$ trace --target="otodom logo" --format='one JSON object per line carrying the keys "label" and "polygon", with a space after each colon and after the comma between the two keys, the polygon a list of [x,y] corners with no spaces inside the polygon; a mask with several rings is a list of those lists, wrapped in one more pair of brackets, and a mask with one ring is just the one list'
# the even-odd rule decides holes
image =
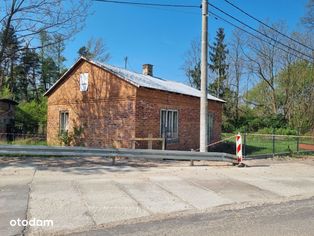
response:
{"label": "otodom logo", "polygon": [[52,227],[53,225],[53,220],[43,220],[34,218],[30,220],[22,220],[19,218],[15,220],[15,219],[10,220],[10,225],[13,227],[24,226],[24,227],[28,226],[35,227]]}

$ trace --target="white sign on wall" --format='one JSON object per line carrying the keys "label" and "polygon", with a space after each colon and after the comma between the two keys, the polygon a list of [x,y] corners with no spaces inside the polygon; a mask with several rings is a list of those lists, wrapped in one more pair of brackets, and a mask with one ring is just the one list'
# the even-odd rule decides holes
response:
{"label": "white sign on wall", "polygon": [[88,90],[88,73],[83,73],[81,74],[80,75],[80,91],[81,91],[83,92]]}

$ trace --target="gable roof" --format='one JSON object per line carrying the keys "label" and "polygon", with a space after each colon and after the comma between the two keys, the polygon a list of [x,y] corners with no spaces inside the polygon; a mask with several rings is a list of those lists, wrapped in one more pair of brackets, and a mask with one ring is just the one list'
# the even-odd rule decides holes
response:
{"label": "gable roof", "polygon": [[[50,94],[57,86],[62,80],[64,80],[67,76],[82,59],[101,68],[107,71],[128,82],[137,87],[142,87],[159,90],[163,91],[177,93],[197,97],[201,97],[201,91],[179,82],[172,81],[163,79],[134,72],[107,64],[102,63],[94,61],[88,60],[82,57],[52,86],[44,95],[46,96]],[[207,99],[219,102],[226,102],[209,94]]]}

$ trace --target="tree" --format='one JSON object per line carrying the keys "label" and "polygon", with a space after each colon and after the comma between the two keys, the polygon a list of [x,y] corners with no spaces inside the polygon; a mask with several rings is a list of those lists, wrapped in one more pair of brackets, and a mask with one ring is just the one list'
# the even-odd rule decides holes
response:
{"label": "tree", "polygon": [[200,89],[201,73],[201,58],[200,60],[201,50],[199,40],[193,40],[191,43],[190,49],[186,52],[185,56],[185,60],[183,65],[182,68],[184,72],[188,79],[189,85],[197,89]]}
{"label": "tree", "polygon": [[84,57],[88,59],[93,59],[94,57],[94,56],[89,50],[86,46],[82,46],[78,51],[78,53],[80,57]]}
{"label": "tree", "polygon": [[234,89],[234,98],[232,101],[228,101],[229,103],[232,102],[232,107],[234,107],[233,112],[234,110],[233,118],[236,124],[238,123],[239,119],[239,115],[240,95],[241,97],[240,88],[242,76],[244,72],[245,61],[244,59],[243,48],[245,43],[243,37],[242,32],[238,30],[234,30],[233,33],[232,39],[230,43],[230,65],[229,69],[230,77],[230,85],[233,85]]}
{"label": "tree", "polygon": [[283,107],[285,118],[294,129],[299,129],[303,133],[311,130],[314,126],[314,102],[313,104],[314,96],[314,69],[312,64],[305,61],[300,61],[300,60],[292,64],[287,67],[278,74],[277,80],[278,92],[278,96],[281,100],[281,103]]}
{"label": "tree", "polygon": [[63,55],[63,53],[65,49],[65,45],[64,40],[62,35],[58,34],[57,34],[55,35],[54,36],[54,41],[58,42],[57,43],[53,45],[52,49],[53,55],[53,59],[57,67],[58,74],[58,78],[65,72],[64,61],[65,63],[66,59]]}
{"label": "tree", "polygon": [[217,36],[216,36],[214,44],[209,48],[211,49],[210,54],[210,62],[209,67],[214,73],[216,77],[213,82],[210,86],[210,91],[215,94],[218,98],[220,97],[224,97],[225,92],[228,87],[227,80],[227,71],[229,66],[226,61],[228,52],[226,44],[224,42],[225,37],[224,30],[223,28],[219,28],[217,32]]}
{"label": "tree", "polygon": [[[253,37],[249,37],[247,46],[248,46],[249,53],[246,53],[245,55],[248,61],[248,65],[249,69],[254,75],[258,81],[264,81],[265,85],[264,96],[266,97],[262,104],[258,104],[268,107],[265,110],[266,114],[278,114],[278,100],[276,92],[275,79],[276,76],[282,68],[282,56],[280,48],[279,42],[284,42],[283,38],[275,32],[263,26],[259,26],[259,30],[275,40],[265,39],[265,41],[255,40],[257,39]],[[277,24],[271,26],[281,32],[285,32],[283,24]]]}
{"label": "tree", "polygon": [[[40,90],[43,92],[47,91],[50,87],[61,75],[63,71],[63,63],[65,59],[62,54],[64,49],[64,43],[61,36],[57,34],[52,37],[48,35],[46,31],[40,32],[40,45],[43,45],[40,49],[40,57],[41,70],[39,84],[40,82]],[[52,44],[55,39],[59,39],[58,43]],[[44,45],[50,45],[45,47]]]}
{"label": "tree", "polygon": [[21,41],[33,43],[32,47],[37,48],[44,47],[41,45],[35,45],[35,43],[39,38],[41,32],[45,31],[49,35],[54,35],[56,32],[62,35],[64,39],[69,39],[81,28],[88,14],[88,10],[90,5],[90,0],[79,0],[75,1],[61,0],[2,0],[1,6],[2,8],[0,12],[0,24],[2,29],[3,35],[1,42],[0,53],[0,65],[4,58],[4,52],[8,42],[9,36],[9,29],[14,28],[16,32],[17,39]]}
{"label": "tree", "polygon": [[302,18],[302,22],[311,30],[313,30],[314,28],[314,0],[308,0],[307,7],[307,12],[305,16],[305,17]]}
{"label": "tree", "polygon": [[100,38],[96,39],[93,38],[89,39],[86,45],[81,47],[78,51],[79,56],[82,56],[88,59],[92,60],[96,60],[100,62],[107,62],[110,58],[110,54],[107,49],[106,45],[103,40],[103,39]]}
{"label": "tree", "polygon": [[25,48],[21,56],[21,60],[20,64],[16,67],[17,75],[17,83],[18,91],[17,96],[18,100],[29,101],[34,98],[38,101],[40,96],[39,94],[37,86],[38,85],[39,63],[39,57],[37,53],[33,49]]}
{"label": "tree", "polygon": [[[1,31],[0,34],[0,46],[3,50],[2,51],[3,57],[4,55],[4,60],[0,61],[0,83],[1,87],[8,85],[9,90],[13,95],[16,91],[16,81],[14,73],[14,69],[15,67],[18,63],[19,57],[20,55],[18,51],[21,46],[21,42],[18,39],[16,34],[16,30],[12,27],[9,28]],[[4,46],[4,41],[6,42]]]}

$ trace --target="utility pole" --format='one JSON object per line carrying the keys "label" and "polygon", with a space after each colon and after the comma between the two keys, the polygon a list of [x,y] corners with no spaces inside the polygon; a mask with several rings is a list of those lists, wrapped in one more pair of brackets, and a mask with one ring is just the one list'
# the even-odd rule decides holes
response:
{"label": "utility pole", "polygon": [[208,94],[207,92],[208,88],[207,82],[208,70],[208,0],[202,0],[202,34],[201,57],[201,88],[200,111],[200,152],[207,152],[208,138],[208,102],[207,98]]}

